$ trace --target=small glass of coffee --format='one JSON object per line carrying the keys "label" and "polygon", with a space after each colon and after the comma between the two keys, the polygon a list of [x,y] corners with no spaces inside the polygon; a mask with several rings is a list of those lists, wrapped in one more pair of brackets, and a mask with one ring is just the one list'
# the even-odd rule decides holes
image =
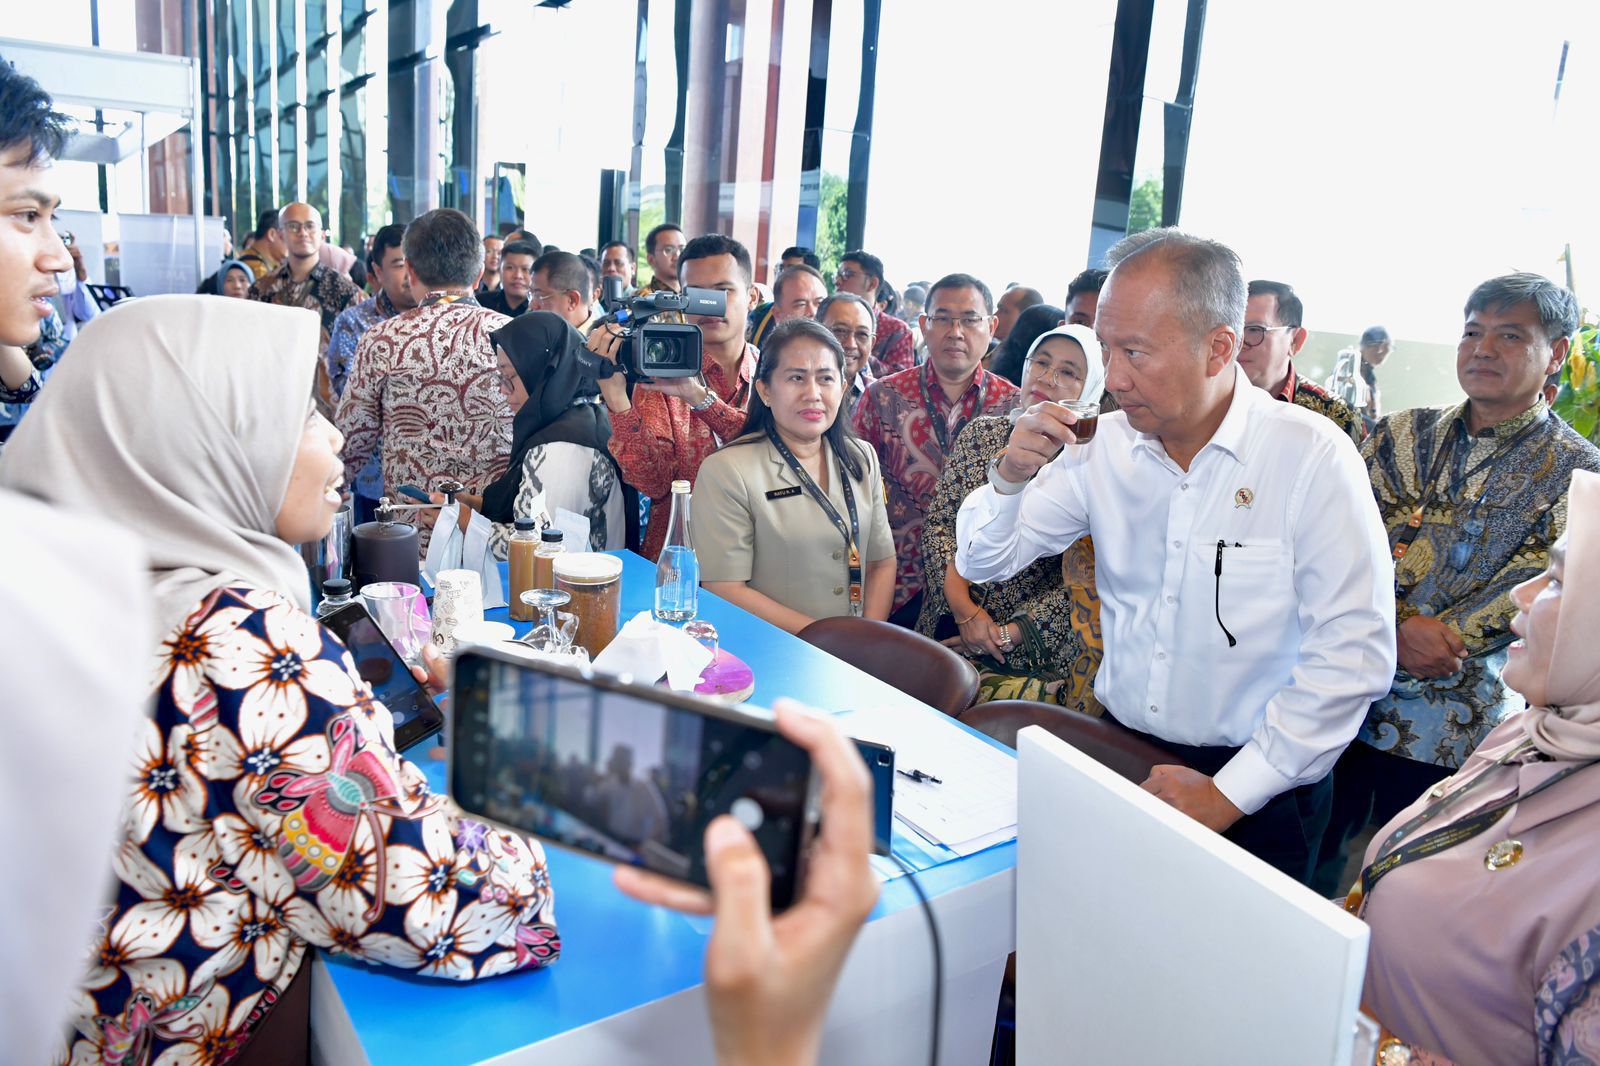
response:
{"label": "small glass of coffee", "polygon": [[598,553],[569,553],[555,557],[552,568],[556,588],[569,594],[571,612],[578,616],[578,628],[574,643],[584,648],[591,658],[597,657],[616,635],[619,624],[622,560],[614,556]]}
{"label": "small glass of coffee", "polygon": [[1101,406],[1097,400],[1063,400],[1058,403],[1076,416],[1077,420],[1072,427],[1076,439],[1075,444],[1085,444],[1094,437]]}

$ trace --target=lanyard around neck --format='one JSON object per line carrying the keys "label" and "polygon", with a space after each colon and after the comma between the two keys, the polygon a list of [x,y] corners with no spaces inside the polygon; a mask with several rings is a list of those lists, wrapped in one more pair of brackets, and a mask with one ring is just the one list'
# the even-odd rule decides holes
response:
{"label": "lanyard around neck", "polygon": [[849,517],[848,525],[830,500],[774,430],[768,429],[769,439],[808,494],[820,507],[844,539],[847,555],[850,612],[854,616],[861,616],[863,608],[862,567],[859,549],[859,528],[858,513],[853,490],[841,457],[835,452],[836,469]]}

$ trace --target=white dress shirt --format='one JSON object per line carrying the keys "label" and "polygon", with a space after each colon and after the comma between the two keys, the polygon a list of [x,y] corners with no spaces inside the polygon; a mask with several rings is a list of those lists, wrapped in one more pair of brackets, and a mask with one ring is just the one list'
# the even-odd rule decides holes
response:
{"label": "white dress shirt", "polygon": [[[1067,448],[1018,493],[1004,495],[987,485],[968,496],[957,517],[957,570],[970,581],[1002,580],[1087,533],[1093,536],[1105,651],[1095,684],[1095,695],[1119,722],[1174,743],[1242,749],[1215,775],[1215,785],[1241,812],[1252,814],[1278,793],[1321,779],[1355,735],[1371,702],[1391,687],[1396,657],[1392,559],[1364,464],[1348,438],[1322,416],[1274,399],[1236,370],[1233,398],[1222,424],[1184,472],[1166,453],[1158,438],[1133,431],[1122,412],[1102,416],[1092,442]],[[1223,625],[1238,641],[1230,647]]]}

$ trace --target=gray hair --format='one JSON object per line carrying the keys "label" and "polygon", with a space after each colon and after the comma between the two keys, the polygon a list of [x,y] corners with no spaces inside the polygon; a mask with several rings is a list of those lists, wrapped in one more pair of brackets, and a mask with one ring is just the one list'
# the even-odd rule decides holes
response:
{"label": "gray hair", "polygon": [[1171,268],[1172,292],[1179,316],[1197,338],[1220,326],[1230,327],[1237,335],[1242,331],[1247,305],[1247,288],[1240,259],[1234,251],[1219,242],[1193,235],[1173,227],[1162,227],[1130,235],[1114,245],[1105,257],[1113,279],[1118,269],[1149,254],[1158,257]]}
{"label": "gray hair", "polygon": [[854,303],[866,312],[869,320],[873,321],[873,332],[876,333],[876,323],[874,317],[874,310],[865,299],[856,294],[843,291],[837,291],[820,302],[813,320],[819,323],[824,322],[830,309],[836,305]]}
{"label": "gray hair", "polygon": [[1470,295],[1464,309],[1464,317],[1470,317],[1475,311],[1484,310],[1503,312],[1521,303],[1531,301],[1537,310],[1547,343],[1553,344],[1556,340],[1574,335],[1580,323],[1580,309],[1575,295],[1567,289],[1538,274],[1519,272],[1490,279],[1477,286]]}
{"label": "gray hair", "polygon": [[462,287],[474,284],[481,273],[484,257],[481,235],[475,222],[462,212],[448,207],[425,212],[407,225],[403,240],[403,250],[408,264],[419,280],[429,287]]}

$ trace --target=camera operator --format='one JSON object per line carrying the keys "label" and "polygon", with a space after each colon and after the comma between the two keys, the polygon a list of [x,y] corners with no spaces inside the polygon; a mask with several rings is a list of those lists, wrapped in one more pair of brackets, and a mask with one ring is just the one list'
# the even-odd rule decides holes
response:
{"label": "camera operator", "polygon": [[[684,320],[702,330],[704,363],[701,376],[640,383],[630,400],[626,377],[620,374],[599,380],[600,393],[611,414],[612,434],[609,446],[627,482],[652,501],[650,520],[640,550],[653,561],[663,545],[670,516],[668,501],[672,480],[694,480],[701,462],[725,441],[741,435],[758,351],[744,340],[748,315],[757,302],[749,253],[740,242],[716,233],[688,241],[678,261],[678,277],[683,286],[722,291],[728,303],[724,317],[686,315]],[[586,342],[589,350],[615,363],[622,348],[620,328],[609,321],[595,328]]]}

